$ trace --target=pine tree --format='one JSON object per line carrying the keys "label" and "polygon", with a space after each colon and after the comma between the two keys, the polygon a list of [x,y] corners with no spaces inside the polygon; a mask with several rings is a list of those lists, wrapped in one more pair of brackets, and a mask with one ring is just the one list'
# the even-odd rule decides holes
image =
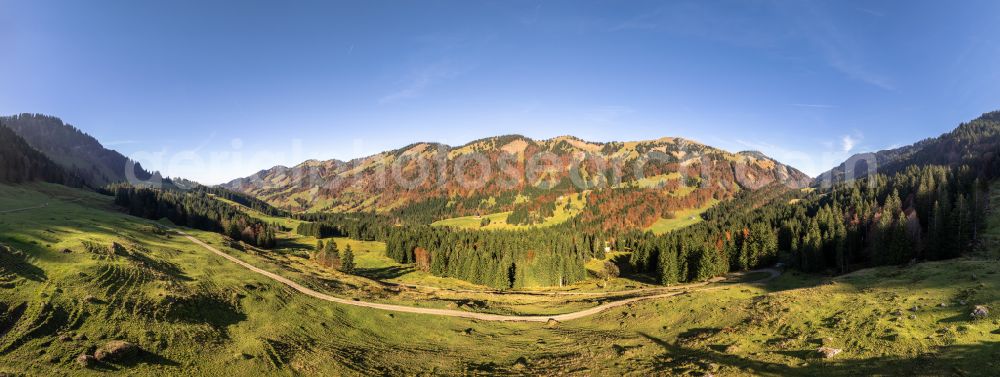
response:
{"label": "pine tree", "polygon": [[606,256],[602,240],[600,235],[595,235],[592,239],[591,247],[592,253],[596,259],[605,259]]}
{"label": "pine tree", "polygon": [[847,230],[845,226],[842,222],[838,221],[835,225],[834,236],[837,270],[841,273],[846,273],[848,270],[849,260],[850,258],[848,249]]}
{"label": "pine tree", "polygon": [[717,258],[715,258],[715,252],[703,247],[701,250],[697,251],[698,255],[698,260],[694,280],[699,281],[704,281],[714,277],[715,265],[717,262]]}
{"label": "pine tree", "polygon": [[659,257],[659,264],[660,283],[664,285],[669,285],[679,283],[678,255],[674,245],[665,242],[660,244]]}
{"label": "pine tree", "polygon": [[907,230],[907,217],[904,212],[900,211],[897,215],[893,224],[892,237],[889,246],[889,253],[891,257],[890,263],[895,264],[900,264],[905,263],[911,260],[913,256],[913,246],[911,242],[910,236]]}
{"label": "pine tree", "polygon": [[955,205],[952,211],[951,223],[955,244],[949,251],[949,257],[956,257],[960,255],[970,243],[972,237],[972,233],[970,217],[970,213],[967,201],[964,194],[961,194],[956,197]]}
{"label": "pine tree", "polygon": [[333,240],[331,240],[326,243],[321,259],[321,263],[329,267],[338,268],[341,262],[341,257],[339,251],[338,244]]}
{"label": "pine tree", "polygon": [[802,245],[803,253],[803,270],[808,271],[822,271],[825,267],[822,252],[822,236],[818,222],[814,217],[810,223]]}
{"label": "pine tree", "polygon": [[750,269],[755,264],[756,254],[756,246],[751,238],[747,237],[742,242],[739,253],[739,258],[737,262],[739,270],[746,271]]}
{"label": "pine tree", "polygon": [[934,202],[931,217],[929,220],[927,239],[925,243],[925,258],[931,260],[940,260],[948,257],[949,237],[948,226],[949,228],[949,213],[943,209],[942,203],[938,200]]}
{"label": "pine tree", "polygon": [[354,253],[349,243],[346,247],[342,257],[340,270],[345,273],[353,273],[355,269]]}
{"label": "pine tree", "polygon": [[894,189],[891,195],[887,197],[881,211],[879,221],[875,233],[875,238],[873,244],[873,260],[876,265],[885,265],[902,263],[905,251],[900,249],[906,244],[900,240],[904,237],[907,237],[905,229],[905,216],[902,212],[898,191]]}

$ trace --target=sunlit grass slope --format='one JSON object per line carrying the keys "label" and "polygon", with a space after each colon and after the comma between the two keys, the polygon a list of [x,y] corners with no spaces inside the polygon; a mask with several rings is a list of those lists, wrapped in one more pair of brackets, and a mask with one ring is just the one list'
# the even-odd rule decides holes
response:
{"label": "sunlit grass slope", "polygon": [[[561,324],[495,323],[340,306],[308,297],[243,269],[147,222],[118,213],[108,197],[50,185],[0,186],[0,211],[49,205],[0,215],[0,325],[0,373],[34,375],[109,375],[109,370],[137,376],[172,375],[244,376],[275,375],[707,375],[736,376],[995,375],[1000,353],[1000,267],[995,260],[967,259],[864,270],[832,279],[790,272],[764,285],[731,284],[666,299],[642,302]],[[232,249],[218,234],[184,230],[222,250],[317,288],[378,300],[367,281],[332,273],[310,278],[315,272],[291,251],[270,252]],[[73,359],[116,338],[136,343],[145,351],[130,360],[83,369]],[[88,251],[84,241],[104,245],[119,244],[118,253]],[[824,345],[844,351],[831,359],[817,358],[816,349]],[[976,305],[986,305],[993,312],[985,319],[973,320],[970,313]],[[418,305],[417,296],[383,294],[382,300],[403,300]],[[378,246],[351,242],[363,254],[378,252]],[[315,239],[293,240],[304,249]],[[537,310],[555,310],[536,300]]]}

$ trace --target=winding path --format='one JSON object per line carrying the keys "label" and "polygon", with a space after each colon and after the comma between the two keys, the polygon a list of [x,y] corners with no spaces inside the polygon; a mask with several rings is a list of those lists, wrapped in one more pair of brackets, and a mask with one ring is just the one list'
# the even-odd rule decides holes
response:
{"label": "winding path", "polygon": [[[591,308],[575,312],[555,315],[525,316],[488,314],[446,309],[424,308],[352,300],[337,297],[322,293],[301,285],[287,278],[255,266],[219,250],[196,238],[182,231],[174,229],[182,236],[210,251],[249,270],[286,285],[304,294],[319,299],[340,304],[398,312],[465,318],[486,321],[515,322],[545,322],[552,320],[562,322],[581,318],[593,315],[609,309],[640,301],[671,297],[694,291],[703,291],[721,288],[726,286],[704,287],[712,282],[689,285],[682,288],[696,288],[701,287],[701,289],[684,289],[675,287],[676,291],[653,295],[637,297],[607,303]],[[763,282],[776,277],[781,273],[774,269],[759,270],[770,273],[768,277],[755,282]],[[650,288],[655,291],[662,288]]]}
{"label": "winding path", "polygon": [[47,202],[40,205],[32,207],[29,207],[14,209],[0,211],[0,214],[14,213],[19,212],[35,209],[40,209],[45,208],[47,207],[49,203]]}
{"label": "winding path", "polygon": [[[13,213],[31,210],[36,209],[40,209],[47,208],[51,202],[46,202],[37,206],[21,208],[16,209],[4,210],[0,211],[0,214],[4,214]],[[65,203],[76,202],[82,200],[82,198],[76,198],[74,199],[64,200]]]}

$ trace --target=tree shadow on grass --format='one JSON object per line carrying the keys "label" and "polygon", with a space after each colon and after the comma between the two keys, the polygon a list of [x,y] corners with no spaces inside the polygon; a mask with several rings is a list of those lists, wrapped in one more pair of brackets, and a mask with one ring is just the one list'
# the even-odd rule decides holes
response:
{"label": "tree shadow on grass", "polygon": [[818,358],[812,350],[782,351],[777,353],[806,360],[801,366],[793,366],[781,363],[747,359],[738,355],[726,354],[710,350],[685,347],[677,344],[673,344],[645,333],[639,334],[664,349],[664,354],[654,360],[654,367],[661,371],[670,372],[680,368],[690,368],[682,363],[705,365],[713,364],[737,368],[755,375],[776,376],[849,376],[882,375],[932,376],[953,375],[978,376],[996,376],[1000,364],[996,361],[1000,356],[1000,342],[984,342],[974,345],[957,345],[940,347],[931,352],[911,357],[888,356],[857,360],[844,357],[826,360]]}
{"label": "tree shadow on grass", "polygon": [[192,281],[176,264],[159,259],[153,258],[140,252],[131,252],[128,256],[129,259],[138,264],[156,272],[177,280],[180,281]]}
{"label": "tree shadow on grass", "polygon": [[620,272],[619,278],[626,280],[633,281],[637,283],[651,285],[656,285],[660,283],[655,277],[648,274],[637,271],[629,261],[629,257],[626,255],[617,255],[611,260],[618,268]]}
{"label": "tree shadow on grass", "polygon": [[133,367],[141,364],[167,366],[179,366],[182,364],[158,354],[148,351],[142,350],[135,359],[130,360],[126,362],[121,363],[122,366]]}
{"label": "tree shadow on grass", "polygon": [[372,268],[362,268],[356,269],[355,274],[372,279],[379,280],[387,280],[395,278],[414,272],[415,268],[412,266],[388,266],[390,267]]}
{"label": "tree shadow on grass", "polygon": [[936,322],[946,324],[958,324],[960,323],[965,324],[969,323],[972,319],[969,313],[964,312],[959,314],[949,317],[941,319]]}
{"label": "tree shadow on grass", "polygon": [[92,370],[104,372],[126,372],[128,368],[132,368],[141,365],[151,365],[171,367],[178,367],[182,364],[158,354],[144,350],[140,350],[134,357],[127,360],[116,362],[98,362],[90,367]]}
{"label": "tree shadow on grass", "polygon": [[0,245],[0,274],[12,274],[28,280],[39,282],[45,281],[47,277],[44,270],[29,262],[26,254],[22,251],[11,248],[4,245]]}
{"label": "tree shadow on grass", "polygon": [[223,336],[227,336],[226,331],[230,326],[246,320],[247,316],[235,303],[223,297],[218,293],[199,293],[193,295],[181,297],[168,297],[165,315],[167,320],[195,324],[202,323],[210,325],[218,331],[222,332]]}
{"label": "tree shadow on grass", "polygon": [[310,245],[296,238],[291,239],[287,238],[277,238],[276,241],[276,245],[275,249],[299,249],[312,250],[316,245]]}

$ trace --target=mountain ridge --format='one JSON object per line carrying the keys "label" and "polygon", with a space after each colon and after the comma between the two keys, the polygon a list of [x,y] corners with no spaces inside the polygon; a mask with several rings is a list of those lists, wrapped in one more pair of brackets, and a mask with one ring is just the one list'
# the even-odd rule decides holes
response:
{"label": "mountain ridge", "polygon": [[[530,164],[546,158],[558,161],[558,172],[542,178],[552,180],[548,188],[566,187],[568,175],[575,165],[581,171],[580,178],[593,179],[596,186],[610,182],[601,172],[613,163],[624,163],[625,181],[631,180],[632,167],[642,162],[645,175],[676,173],[690,177],[709,176],[712,185],[723,191],[762,187],[777,181],[794,188],[807,187],[811,177],[758,151],[731,152],[682,137],[663,137],[653,140],[592,142],[568,134],[538,141],[516,133],[476,139],[458,146],[434,142],[414,142],[402,147],[344,161],[310,159],[291,167],[279,166],[263,169],[252,175],[232,180],[219,186],[260,197],[277,206],[297,208],[301,210],[381,210],[395,208],[412,200],[395,196],[423,189],[422,197],[439,196],[469,195],[471,191],[432,179],[434,184],[402,190],[391,182],[382,187],[386,192],[377,191],[371,181],[382,175],[396,172],[413,173],[419,164],[450,172],[456,163],[467,163],[476,159],[475,152],[485,157],[492,167],[502,158],[516,157],[513,169],[522,175]],[[393,195],[395,203],[378,199],[370,203],[361,203],[345,198],[355,194],[366,196]],[[339,187],[333,183],[347,178],[355,179],[353,187]],[[538,182],[519,182],[515,190],[536,186]],[[492,193],[507,191],[491,186],[492,179],[485,190]],[[422,162],[414,164],[415,157],[423,158]],[[446,189],[435,191],[442,185]]]}

